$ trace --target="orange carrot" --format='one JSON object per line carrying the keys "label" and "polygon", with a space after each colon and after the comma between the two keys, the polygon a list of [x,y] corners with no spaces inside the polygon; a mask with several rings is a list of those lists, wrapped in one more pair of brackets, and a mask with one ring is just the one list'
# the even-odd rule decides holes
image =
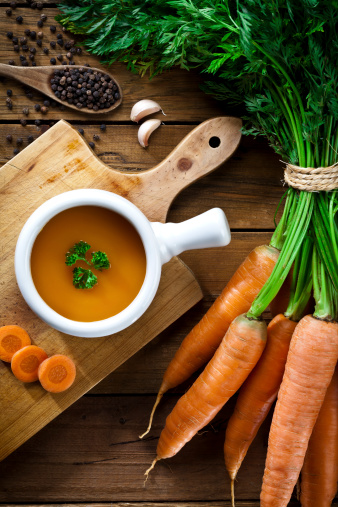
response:
{"label": "orange carrot", "polygon": [[261,425],[265,419],[276,397],[282,380],[291,338],[297,323],[290,320],[280,313],[269,324],[267,330],[267,344],[259,361],[243,385],[239,393],[234,412],[227,425],[224,449],[225,463],[231,480],[233,496],[233,486],[237,473],[246,454]]}
{"label": "orange carrot", "polygon": [[279,255],[279,251],[271,246],[264,245],[255,248],[239,267],[225,288],[201,320],[185,338],[165,372],[161,386],[151,413],[148,427],[146,431],[140,438],[144,437],[150,430],[154,413],[164,393],[185,381],[196,371],[209,361],[216,351],[232,321],[238,316],[248,311],[253,301],[271,274]]}
{"label": "orange carrot", "polygon": [[261,355],[266,342],[266,325],[263,321],[255,320],[249,320],[245,315],[241,315],[232,322],[217,351],[204,370],[189,390],[179,400],[171,413],[167,418],[165,427],[161,433],[157,448],[157,456],[147,473],[151,470],[158,460],[174,456],[197,432],[210,422],[232,395],[238,390],[254,367]]}
{"label": "orange carrot", "polygon": [[335,373],[329,386],[310,439],[303,466],[301,473],[301,494],[300,499],[302,507],[330,507],[337,491],[338,469],[338,367],[336,367]]}
{"label": "orange carrot", "polygon": [[33,345],[28,345],[19,350],[13,355],[11,363],[11,368],[13,373],[17,379],[27,383],[32,382],[38,380],[38,371],[39,365],[48,357],[43,349],[37,346]]}
{"label": "orange carrot", "polygon": [[338,357],[338,324],[334,322],[327,322],[308,315],[301,320],[294,331],[290,346],[283,380],[280,388],[269,435],[269,441],[261,495],[260,507],[286,507],[288,503],[302,467],[310,436],[325,396],[327,388],[332,378]]}
{"label": "orange carrot", "polygon": [[64,391],[72,385],[75,379],[76,373],[76,368],[74,362],[69,357],[59,354],[50,357],[41,363],[38,372],[38,378],[43,388],[49,392],[56,393]]}
{"label": "orange carrot", "polygon": [[14,353],[25,346],[30,345],[31,341],[29,336],[27,332],[22,328],[16,325],[7,325],[0,328],[0,360],[7,362],[11,362]]}

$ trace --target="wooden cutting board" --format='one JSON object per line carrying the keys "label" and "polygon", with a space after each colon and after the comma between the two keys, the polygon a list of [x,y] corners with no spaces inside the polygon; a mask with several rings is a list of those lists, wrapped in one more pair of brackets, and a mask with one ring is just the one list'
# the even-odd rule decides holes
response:
{"label": "wooden cutting board", "polygon": [[47,393],[38,383],[24,384],[16,379],[11,372],[9,363],[0,362],[0,460],[4,458],[135,353],[201,299],[202,293],[193,273],[176,257],[163,267],[161,282],[156,297],[147,312],[132,326],[121,332],[104,338],[86,339],[66,335],[51,328],[37,317],[26,304],[17,287],[14,271],[14,252],[19,233],[31,213],[47,199],[66,191],[83,188],[95,188],[107,190],[120,194],[138,206],[150,220],[164,222],[171,202],[183,188],[215,169],[232,155],[240,141],[241,120],[230,117],[221,117],[206,121],[193,130],[163,162],[148,171],[133,173],[111,169],[98,159],[75,129],[65,121],[60,121],[0,169],[0,226],[1,248],[0,255],[1,287],[0,325],[15,324],[25,327],[31,337],[32,343],[44,348],[48,355],[63,353],[73,358],[77,368],[77,376],[74,384],[67,392],[56,394]]}

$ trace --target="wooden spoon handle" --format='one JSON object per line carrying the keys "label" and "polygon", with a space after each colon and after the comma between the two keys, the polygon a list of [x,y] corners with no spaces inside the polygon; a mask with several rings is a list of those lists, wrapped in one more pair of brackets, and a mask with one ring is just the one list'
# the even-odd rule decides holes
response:
{"label": "wooden spoon handle", "polygon": [[[138,191],[142,183],[142,192],[132,196],[132,201],[142,209],[147,209],[149,214],[149,201],[153,201],[153,205],[156,210],[156,215],[161,217],[161,221],[165,221],[168,210],[174,198],[185,188],[195,181],[216,169],[232,155],[240,142],[242,121],[238,118],[232,117],[218,117],[203,122],[185,137],[179,144],[162,162],[153,168],[138,175]],[[130,197],[134,190],[130,188]],[[133,174],[128,177],[133,179]]]}
{"label": "wooden spoon handle", "polygon": [[40,67],[29,67],[28,71],[26,67],[22,67],[9,65],[0,63],[0,74],[1,76],[13,78],[24,84],[43,92],[43,93],[50,92],[47,83],[46,78],[51,72],[47,66],[46,68]]}

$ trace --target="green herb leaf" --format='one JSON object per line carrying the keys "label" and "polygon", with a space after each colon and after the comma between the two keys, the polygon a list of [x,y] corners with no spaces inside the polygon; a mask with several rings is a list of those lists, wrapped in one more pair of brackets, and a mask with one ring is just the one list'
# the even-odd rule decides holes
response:
{"label": "green herb leaf", "polygon": [[81,241],[72,246],[66,254],[66,259],[65,263],[69,266],[73,265],[76,261],[80,260],[84,261],[88,264],[89,264],[85,257],[86,256],[86,252],[91,248],[89,244],[83,241]]}
{"label": "green herb leaf", "polygon": [[89,289],[93,287],[97,284],[97,278],[93,273],[92,271],[88,269],[84,269],[80,267],[75,267],[73,271],[73,285],[78,289]]}
{"label": "green herb leaf", "polygon": [[97,252],[93,252],[91,262],[95,269],[102,271],[103,269],[107,269],[110,268],[110,264],[107,255],[103,252],[99,251]]}

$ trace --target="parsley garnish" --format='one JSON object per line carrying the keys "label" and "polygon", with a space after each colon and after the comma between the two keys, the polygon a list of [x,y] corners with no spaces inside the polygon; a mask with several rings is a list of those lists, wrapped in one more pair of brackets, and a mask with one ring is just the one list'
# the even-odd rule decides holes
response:
{"label": "parsley garnish", "polygon": [[[66,254],[66,265],[70,266],[74,265],[78,261],[84,261],[88,265],[100,271],[110,268],[110,263],[106,253],[99,251],[92,253],[91,261],[87,261],[86,254],[91,247],[88,243],[81,241],[70,248]],[[95,286],[98,282],[97,276],[93,273],[91,269],[85,269],[81,267],[75,267],[73,270],[73,285],[79,289],[89,289]]]}

